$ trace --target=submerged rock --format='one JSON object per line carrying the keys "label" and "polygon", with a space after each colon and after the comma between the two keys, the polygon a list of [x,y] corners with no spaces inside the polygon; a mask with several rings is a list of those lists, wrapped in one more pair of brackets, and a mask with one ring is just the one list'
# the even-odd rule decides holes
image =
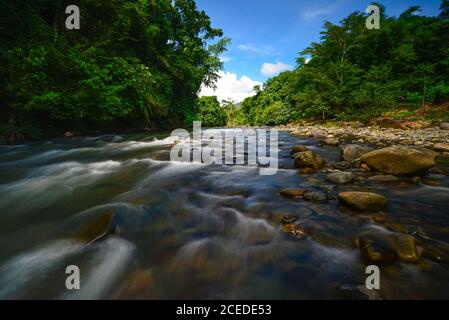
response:
{"label": "submerged rock", "polygon": [[368,263],[381,264],[394,262],[397,258],[397,255],[395,251],[384,244],[377,242],[371,238],[365,237],[361,237],[359,240],[359,246],[361,253],[363,259]]}
{"label": "submerged rock", "polygon": [[292,156],[293,155],[297,153],[308,151],[310,150],[306,147],[301,145],[298,146],[293,146],[291,152]]}
{"label": "submerged rock", "polygon": [[377,211],[381,210],[385,208],[388,202],[387,198],[379,194],[367,192],[341,192],[338,197],[339,203],[344,206],[354,209],[364,211]]}
{"label": "submerged rock", "polygon": [[324,167],[325,163],[324,159],[315,153],[311,151],[304,151],[306,152],[301,152],[296,154],[294,160],[295,158],[295,164],[296,168],[310,168],[316,170],[322,169]]}
{"label": "submerged rock", "polygon": [[111,213],[107,213],[102,215],[78,234],[74,237],[83,242],[90,243],[101,239],[114,232],[115,232],[115,227],[113,221],[114,215]]}
{"label": "submerged rock", "polygon": [[435,159],[438,154],[430,150],[422,148],[415,148],[401,147],[395,146],[397,147],[390,147],[374,151],[364,154],[361,158],[362,161],[367,164],[370,168],[383,173],[395,175],[401,175],[414,173],[423,170],[428,169],[436,165]]}
{"label": "submerged rock", "polygon": [[290,215],[286,215],[282,217],[281,222],[284,225],[286,225],[294,223],[297,219],[297,217]]}
{"label": "submerged rock", "polygon": [[315,233],[311,233],[311,236],[312,240],[313,240],[321,245],[329,247],[338,248],[342,249],[347,248],[351,246],[350,242],[348,243],[345,242],[326,232],[323,231]]}
{"label": "submerged rock", "polygon": [[304,198],[306,201],[313,202],[324,202],[329,200],[329,196],[326,194],[322,192],[307,192],[306,194],[305,192]]}
{"label": "submerged rock", "polygon": [[430,260],[438,263],[449,264],[449,246],[448,244],[433,240],[430,240],[420,244],[422,247],[422,256]]}
{"label": "submerged rock", "polygon": [[285,189],[280,192],[280,194],[283,196],[289,198],[299,198],[303,196],[307,191],[308,190],[300,189]]}
{"label": "submerged rock", "polygon": [[327,175],[326,179],[331,182],[338,184],[346,184],[352,182],[354,179],[354,175],[350,172],[335,172],[328,175]]}
{"label": "submerged rock", "polygon": [[291,224],[287,224],[283,225],[283,229],[282,227],[283,232],[298,239],[303,239],[307,237],[305,230],[299,226],[292,223]]}
{"label": "submerged rock", "polygon": [[367,146],[363,146],[355,144],[350,144],[342,147],[341,151],[343,160],[351,162],[358,159],[364,154],[369,152],[373,150],[374,149]]}
{"label": "submerged rock", "polygon": [[396,234],[379,233],[377,234],[369,234],[361,236],[358,241],[363,258],[369,262],[376,263],[388,263],[398,259],[405,262],[411,262],[413,263],[418,261],[420,257],[418,253],[416,240],[413,236],[402,234]]}
{"label": "submerged rock", "polygon": [[332,164],[332,167],[339,170],[346,170],[351,168],[352,164],[350,162],[346,161],[341,161]]}
{"label": "submerged rock", "polygon": [[399,178],[395,176],[391,175],[377,175],[375,176],[369,177],[368,180],[374,182],[379,182],[384,183],[395,182],[399,181]]}

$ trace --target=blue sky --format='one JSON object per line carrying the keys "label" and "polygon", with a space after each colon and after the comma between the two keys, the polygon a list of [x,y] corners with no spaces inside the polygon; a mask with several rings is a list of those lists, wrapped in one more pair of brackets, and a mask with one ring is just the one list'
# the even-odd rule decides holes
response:
{"label": "blue sky", "polygon": [[[358,0],[225,0],[196,0],[198,8],[205,11],[211,18],[213,26],[222,28],[226,36],[232,39],[232,43],[228,51],[222,56],[225,63],[223,78],[227,78],[226,83],[218,82],[219,87],[225,85],[229,87],[221,93],[221,98],[235,94],[231,90],[241,87],[243,91],[235,95],[234,100],[241,100],[248,95],[248,88],[265,80],[279,72],[294,66],[297,53],[308,46],[313,41],[319,41],[321,28],[325,20],[337,23],[349,14],[355,11],[363,11],[372,1]],[[431,16],[439,13],[440,0],[380,0],[379,2],[385,5],[389,16],[397,16],[412,5],[419,5],[422,9],[421,14]],[[205,94],[213,94],[210,90]]]}

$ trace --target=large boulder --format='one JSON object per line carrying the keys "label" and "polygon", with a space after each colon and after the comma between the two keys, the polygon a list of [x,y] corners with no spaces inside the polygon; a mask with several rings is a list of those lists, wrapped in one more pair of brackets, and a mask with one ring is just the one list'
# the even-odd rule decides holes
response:
{"label": "large boulder", "polygon": [[388,202],[387,198],[379,194],[368,192],[355,192],[350,191],[346,192],[339,193],[338,199],[340,204],[347,207],[358,210],[363,211],[377,211],[381,210],[385,208]]}
{"label": "large boulder", "polygon": [[396,146],[381,149],[364,154],[360,159],[372,169],[386,174],[397,175],[411,174],[434,167],[436,165],[435,158],[439,155],[437,153],[425,148],[413,148]]}
{"label": "large boulder", "polygon": [[342,147],[342,156],[343,160],[348,161],[350,162],[358,159],[364,154],[369,152],[373,150],[374,149],[367,146],[363,146],[355,144],[350,144]]}
{"label": "large boulder", "polygon": [[296,154],[294,159],[296,168],[310,168],[316,170],[322,169],[325,165],[325,160],[315,153],[311,151],[304,151],[306,152],[301,152]]}

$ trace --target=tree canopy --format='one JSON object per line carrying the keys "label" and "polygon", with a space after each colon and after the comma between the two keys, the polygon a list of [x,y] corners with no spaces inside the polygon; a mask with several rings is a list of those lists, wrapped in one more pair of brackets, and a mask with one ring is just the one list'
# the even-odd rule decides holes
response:
{"label": "tree canopy", "polygon": [[[213,28],[206,13],[197,9],[194,0],[81,0],[77,1],[17,0],[0,2],[0,93],[1,121],[8,124],[8,130],[22,131],[31,138],[50,135],[61,130],[74,130],[134,128],[166,128],[185,125],[195,119],[195,102],[201,85],[213,85],[222,66],[219,56],[226,48],[229,40],[223,37],[222,30]],[[68,30],[65,26],[66,15],[65,7],[72,4],[78,5],[81,12],[81,30]]]}
{"label": "tree canopy", "polygon": [[198,120],[202,121],[202,127],[221,127],[226,126],[227,122],[227,116],[226,107],[221,106],[216,96],[203,96],[198,99],[196,105],[198,116]]}
{"label": "tree canopy", "polygon": [[411,7],[398,17],[390,17],[385,14],[385,7],[375,2],[381,11],[380,29],[368,30],[365,25],[367,14],[357,11],[342,20],[340,24],[324,23],[320,42],[315,42],[299,53],[295,70],[285,72],[267,81],[254,97],[247,98],[242,104],[242,109],[246,123],[251,125],[272,124],[283,124],[302,118],[320,117],[327,118],[363,117],[376,115],[386,110],[443,102],[449,100],[449,2],[444,0],[441,5],[441,14],[436,17],[419,16],[419,7]]}

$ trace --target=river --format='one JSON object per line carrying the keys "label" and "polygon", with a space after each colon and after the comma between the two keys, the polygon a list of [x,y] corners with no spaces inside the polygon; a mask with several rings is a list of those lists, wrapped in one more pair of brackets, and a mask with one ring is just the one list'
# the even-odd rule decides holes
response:
{"label": "river", "polygon": [[[357,235],[367,230],[378,232],[396,232],[395,227],[419,234],[424,242],[443,252],[449,252],[449,176],[429,173],[418,181],[405,176],[395,183],[366,182],[334,187],[324,179],[325,174],[298,174],[290,155],[291,146],[304,144],[330,162],[339,160],[340,148],[328,146],[318,147],[313,139],[293,137],[282,131],[279,136],[279,172],[271,176],[261,176],[256,166],[207,165],[170,162],[170,151],[173,141],[166,133],[155,134],[109,135],[68,140],[56,140],[12,146],[0,146],[0,299],[335,299],[354,298],[358,292],[344,289],[366,284],[366,266],[353,242]],[[381,267],[381,297],[388,299],[449,298],[449,268],[447,263],[421,257],[418,263],[395,262]],[[374,222],[369,214],[357,213],[339,207],[336,200],[314,203],[281,197],[279,191],[286,188],[301,188],[334,194],[346,190],[369,190],[388,196],[389,204],[386,213],[391,222],[387,226]],[[310,236],[300,241],[283,233],[280,221],[284,215],[295,216]],[[79,266],[81,279],[80,290],[66,290],[67,265]],[[99,239],[88,238],[94,229],[110,219],[115,231]]]}

